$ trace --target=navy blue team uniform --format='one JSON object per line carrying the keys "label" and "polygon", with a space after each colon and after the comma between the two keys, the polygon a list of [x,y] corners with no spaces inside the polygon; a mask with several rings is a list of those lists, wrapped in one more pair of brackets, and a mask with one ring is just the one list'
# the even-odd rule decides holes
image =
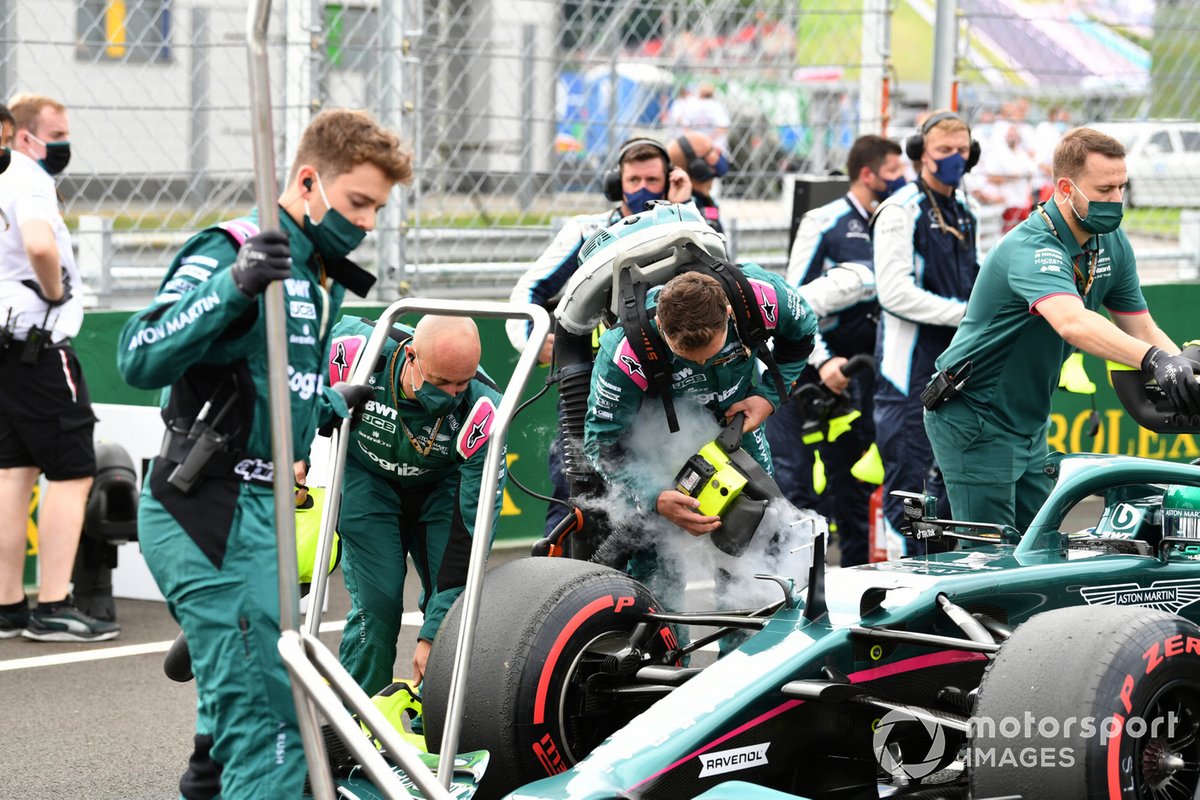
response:
{"label": "navy blue team uniform", "polygon": [[[784,404],[766,421],[768,440],[773,443],[776,480],[787,497],[799,507],[814,508],[837,522],[842,567],[868,562],[868,507],[872,487],[853,477],[850,471],[876,437],[873,416],[874,375],[860,373],[852,377],[847,391],[860,414],[849,430],[832,442],[824,441],[818,445],[827,480],[827,490],[819,497],[813,487],[814,448],[801,444],[802,415],[797,404]],[[801,286],[823,276],[828,269],[840,263],[855,262],[870,267],[874,264],[868,213],[850,194],[804,214],[789,260],[787,278],[790,285]],[[820,320],[819,329],[831,357],[874,353],[878,310],[876,301],[863,302]],[[820,383],[817,367],[809,364],[798,383]]]}
{"label": "navy blue team uniform", "polygon": [[[877,210],[872,231],[878,296],[881,312],[876,344],[877,372],[875,392],[876,440],[885,469],[884,514],[889,533],[898,533],[902,520],[902,501],[891,496],[891,491],[930,491],[939,497],[939,515],[949,515],[948,503],[924,428],[920,394],[935,372],[934,361],[949,344],[965,312],[967,301],[979,271],[976,246],[977,218],[974,202],[959,188],[949,197],[927,190],[920,180],[897,191]],[[923,552],[918,543],[907,541],[908,554]],[[940,217],[934,212],[933,203],[937,202]]]}

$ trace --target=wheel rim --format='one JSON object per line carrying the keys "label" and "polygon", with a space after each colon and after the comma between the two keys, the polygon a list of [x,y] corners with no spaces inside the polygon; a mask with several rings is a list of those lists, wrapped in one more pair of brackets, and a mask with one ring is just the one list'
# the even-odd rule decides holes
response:
{"label": "wheel rim", "polygon": [[1135,763],[1140,764],[1137,797],[1149,800],[1189,800],[1194,797],[1200,782],[1200,686],[1193,681],[1180,679],[1171,682],[1160,689],[1147,705],[1143,718],[1148,722],[1147,733],[1135,741]]}
{"label": "wheel rim", "polygon": [[602,668],[605,658],[629,644],[630,631],[610,631],[596,636],[583,647],[571,662],[561,685],[558,701],[558,722],[562,735],[562,749],[569,764],[575,764],[625,723],[650,706],[659,697],[627,696],[597,693],[596,689],[609,688],[627,684],[626,680],[607,674]]}

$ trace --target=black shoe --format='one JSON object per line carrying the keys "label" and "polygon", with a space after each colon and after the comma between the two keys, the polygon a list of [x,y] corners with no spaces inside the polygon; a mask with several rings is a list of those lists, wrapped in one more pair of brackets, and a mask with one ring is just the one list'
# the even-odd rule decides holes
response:
{"label": "black shoe", "polygon": [[22,605],[17,611],[0,611],[0,639],[6,639],[20,636],[28,624],[29,614],[28,606]]}
{"label": "black shoe", "polygon": [[36,608],[30,611],[28,620],[22,635],[26,638],[39,641],[58,642],[95,642],[111,640],[117,637],[120,631],[120,624],[98,620],[82,612],[70,604],[65,604],[50,612],[43,612]]}

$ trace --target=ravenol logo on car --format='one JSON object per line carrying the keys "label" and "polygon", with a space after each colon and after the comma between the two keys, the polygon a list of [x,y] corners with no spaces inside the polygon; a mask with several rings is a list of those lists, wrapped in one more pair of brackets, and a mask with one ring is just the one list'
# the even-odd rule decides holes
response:
{"label": "ravenol logo on car", "polygon": [[1148,588],[1136,583],[1127,583],[1112,585],[1080,588],[1080,593],[1088,604],[1139,606],[1177,613],[1182,609],[1200,600],[1200,579],[1180,579],[1174,580],[1155,581]]}
{"label": "ravenol logo on car", "polygon": [[698,758],[702,765],[702,769],[698,777],[703,777],[768,765],[766,752],[770,745],[769,741],[763,744],[702,754]]}

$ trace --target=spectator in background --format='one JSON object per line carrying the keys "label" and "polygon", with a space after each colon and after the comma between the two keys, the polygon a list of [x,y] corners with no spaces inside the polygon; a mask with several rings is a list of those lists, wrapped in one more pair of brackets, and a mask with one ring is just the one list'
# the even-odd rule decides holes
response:
{"label": "spectator in background", "polygon": [[685,85],[679,88],[677,97],[671,103],[665,114],[664,122],[670,136],[678,136],[684,134],[684,128],[681,119],[688,115],[688,106],[694,102],[696,98],[691,86]]}
{"label": "spectator in background", "polygon": [[1036,141],[1034,127],[1027,122],[1029,103],[1026,98],[1018,98],[1002,105],[1000,117],[993,129],[993,133],[989,141],[985,142],[981,141],[985,151],[991,147],[1000,147],[1006,140],[1008,127],[1015,127],[1019,135],[1020,146],[1029,157],[1033,158],[1036,154]]}
{"label": "spectator in background", "polygon": [[693,131],[679,136],[669,142],[667,148],[673,167],[686,170],[692,183],[692,195],[694,202],[709,225],[720,233],[724,232],[719,216],[719,208],[712,194],[716,179],[724,176],[731,167],[726,153],[709,135]]}
{"label": "spectator in background", "polygon": [[996,122],[996,112],[990,108],[984,108],[979,111],[978,119],[973,126],[973,133],[977,140],[981,142],[990,142],[993,135]]}
{"label": "spectator in background", "polygon": [[[0,130],[14,145],[0,183],[0,357],[0,639],[21,635],[39,641],[101,641],[116,638],[121,628],[115,623],[94,619],[75,608],[69,590],[87,499],[96,469],[93,441],[95,419],[82,369],[71,343],[84,320],[80,278],[73,256],[70,238],[59,205],[54,177],[68,165],[70,129],[66,107],[49,97],[25,94],[14,97],[6,117],[0,114]],[[39,474],[44,474],[49,486],[38,507],[40,583],[37,608],[29,609],[23,583],[29,503]]]}
{"label": "spectator in background", "polygon": [[[820,319],[819,326],[826,349],[818,345],[799,383],[821,383],[837,394],[847,393],[860,415],[845,434],[817,446],[825,469],[832,516],[837,525],[842,566],[862,564],[868,561],[868,505],[872,488],[851,475],[851,469],[875,439],[873,412],[874,374],[870,372],[848,377],[840,370],[852,356],[874,354],[879,308],[873,299]],[[867,135],[857,138],[850,149],[846,168],[851,181],[848,194],[803,215],[790,256],[786,276],[788,284],[796,288],[814,281],[836,265],[850,261],[873,267],[873,254],[868,222],[877,205],[905,185],[899,145],[883,137]],[[776,479],[787,498],[800,508],[817,508],[818,498],[813,484],[814,450],[802,442],[805,414],[796,402],[781,406],[766,422],[768,439],[773,445]]]}
{"label": "spectator in background", "polygon": [[1035,153],[1039,174],[1034,186],[1038,202],[1044,202],[1050,199],[1053,193],[1052,163],[1054,150],[1064,134],[1071,128],[1071,116],[1069,111],[1061,106],[1052,106],[1048,112],[1046,120],[1038,124],[1035,130],[1036,147]]}
{"label": "spectator in background", "polygon": [[715,86],[706,83],[699,86],[695,97],[681,103],[678,109],[672,108],[671,117],[672,126],[680,132],[693,131],[705,134],[710,137],[723,152],[728,152],[728,134],[731,122],[730,116],[724,105],[715,95]]}
{"label": "spectator in background", "polygon": [[[962,118],[945,110],[933,113],[904,147],[920,170],[918,180],[891,195],[876,212],[872,232],[878,299],[881,309],[876,345],[875,438],[885,467],[884,518],[889,535],[897,535],[903,522],[902,502],[890,492],[928,490],[944,500],[944,490],[922,422],[923,407],[920,396],[934,370],[934,361],[949,343],[962,317],[979,269],[976,246],[978,223],[975,205],[958,186],[978,158],[980,148]],[[909,555],[924,550],[920,542],[905,542]]]}
{"label": "spectator in background", "polygon": [[1032,207],[1034,182],[1038,174],[1037,164],[1022,146],[1020,130],[1017,126],[1011,125],[1005,130],[1003,142],[995,143],[987,158],[986,171],[988,186],[993,192],[994,200],[1002,209],[1002,234],[1011,230],[1028,217]]}

